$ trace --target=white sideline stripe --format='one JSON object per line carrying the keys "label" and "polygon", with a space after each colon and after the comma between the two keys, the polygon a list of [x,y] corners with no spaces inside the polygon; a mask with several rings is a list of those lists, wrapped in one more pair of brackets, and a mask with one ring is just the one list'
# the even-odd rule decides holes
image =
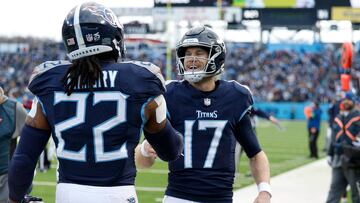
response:
{"label": "white sideline stripe", "polygon": [[33,185],[46,186],[55,186],[58,184],[56,182],[52,182],[38,181],[33,181]]}
{"label": "white sideline stripe", "polygon": [[168,170],[160,169],[138,169],[138,172],[145,173],[160,174],[168,174],[169,171]]}
{"label": "white sideline stripe", "polygon": [[136,190],[141,191],[146,191],[157,192],[161,192],[165,191],[166,188],[156,187],[136,187],[135,186]]}
{"label": "white sideline stripe", "polygon": [[[165,191],[165,188],[159,187],[141,187],[137,186],[136,189],[136,190],[141,191],[146,191],[157,192],[161,192]],[[41,186],[56,186],[57,184],[58,183],[54,182],[38,181],[34,181],[33,183],[36,187],[36,185]]]}
{"label": "white sideline stripe", "polygon": [[[160,169],[138,169],[137,171],[141,173],[145,173],[156,174],[168,174],[169,171],[168,170]],[[57,166],[51,165],[52,170],[53,169],[57,169]]]}

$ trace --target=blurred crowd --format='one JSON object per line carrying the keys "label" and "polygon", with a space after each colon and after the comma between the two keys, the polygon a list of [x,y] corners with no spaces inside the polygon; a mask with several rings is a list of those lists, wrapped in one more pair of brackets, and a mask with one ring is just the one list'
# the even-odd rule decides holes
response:
{"label": "blurred crowd", "polygon": [[6,95],[23,103],[26,105],[32,97],[31,93],[26,88],[33,70],[35,67],[45,61],[65,59],[66,55],[65,50],[63,45],[49,40],[42,40],[29,38],[25,39],[21,38],[17,39],[4,39],[0,38],[0,87],[3,87]]}
{"label": "blurred crowd", "polygon": [[[339,74],[341,70],[340,65],[341,52],[340,45],[334,44],[329,44],[323,45],[322,51],[308,51],[304,49],[296,51],[288,49],[269,50],[266,45],[260,46],[257,44],[249,44],[227,43],[227,54],[224,77],[227,79],[232,79],[249,86],[253,93],[255,101],[270,101],[279,102],[283,101],[296,102],[300,102],[312,100],[317,100],[323,102],[329,102],[335,96],[337,89],[340,85]],[[26,88],[33,68],[44,61],[53,60],[61,60],[66,59],[66,53],[62,43],[52,41],[29,38],[15,39],[6,39],[0,38],[0,85],[10,97],[25,101],[31,96]],[[164,75],[166,75],[166,47],[164,43],[141,43],[132,43],[127,46],[127,57],[133,60],[150,61],[162,68]],[[177,72],[175,58],[175,52],[173,49],[172,54],[172,62],[171,79],[177,78]],[[353,62],[353,70],[359,68],[359,61]]]}
{"label": "blurred crowd", "polygon": [[[248,85],[253,92],[256,101],[271,101],[278,102],[282,101],[299,102],[314,100],[325,102],[329,102],[339,90],[340,84],[339,74],[341,71],[341,63],[340,65],[341,52],[340,45],[330,44],[324,45],[320,52],[302,50],[298,51],[288,50],[276,50],[270,51],[263,47],[259,47],[253,44],[249,44],[230,49],[227,59],[227,78],[239,81],[240,83]],[[358,62],[354,61],[354,68],[358,67]]]}

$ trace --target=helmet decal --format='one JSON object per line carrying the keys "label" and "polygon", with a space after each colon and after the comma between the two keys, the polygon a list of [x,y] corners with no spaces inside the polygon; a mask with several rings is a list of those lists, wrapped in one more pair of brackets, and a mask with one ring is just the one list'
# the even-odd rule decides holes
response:
{"label": "helmet decal", "polygon": [[197,38],[191,38],[187,39],[184,39],[183,43],[185,44],[186,43],[195,43],[199,42]]}
{"label": "helmet decal", "polygon": [[79,49],[86,47],[85,44],[82,33],[81,27],[79,21],[80,9],[82,5],[81,4],[77,6],[75,12],[74,17],[73,21],[74,20],[73,24],[74,26],[75,32],[77,43],[79,47]]}

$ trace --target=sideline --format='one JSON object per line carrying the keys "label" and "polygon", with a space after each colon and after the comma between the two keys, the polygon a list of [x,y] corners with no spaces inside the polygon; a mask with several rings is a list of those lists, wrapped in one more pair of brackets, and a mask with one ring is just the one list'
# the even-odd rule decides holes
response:
{"label": "sideline", "polygon": [[[294,169],[271,178],[271,183],[273,196],[271,200],[272,203],[324,203],[326,199],[330,186],[331,176],[331,169],[328,165],[325,158]],[[234,192],[233,202],[240,203],[252,203],[257,195],[257,188],[255,184],[245,187]]]}

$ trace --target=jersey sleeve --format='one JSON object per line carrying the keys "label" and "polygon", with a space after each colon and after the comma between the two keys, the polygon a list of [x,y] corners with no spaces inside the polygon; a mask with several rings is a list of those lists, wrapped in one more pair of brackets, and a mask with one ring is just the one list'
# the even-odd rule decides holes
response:
{"label": "jersey sleeve", "polygon": [[239,110],[239,117],[238,121],[242,121],[241,120],[246,114],[250,113],[253,107],[253,98],[252,94],[250,90],[247,86],[239,84],[240,83],[235,82],[235,88],[238,92]]}
{"label": "jersey sleeve", "polygon": [[143,95],[153,96],[157,96],[161,94],[164,94],[166,90],[165,85],[165,81],[162,75],[161,71],[159,67],[149,62],[135,61],[130,61],[133,66],[133,71],[136,71],[135,75],[138,76],[133,78],[132,84],[135,84],[130,88],[135,89],[135,90],[138,94]]}
{"label": "jersey sleeve", "polygon": [[251,114],[252,114],[259,117],[269,120],[270,120],[270,114],[269,114],[266,112],[260,109],[254,108],[252,108]]}
{"label": "jersey sleeve", "polygon": [[248,157],[251,158],[261,151],[261,149],[253,127],[252,126],[249,114],[248,113],[243,116],[243,118],[236,125],[235,131],[236,129],[235,135],[236,139],[240,144],[243,148]]}
{"label": "jersey sleeve", "polygon": [[235,88],[238,93],[237,95],[239,103],[238,104],[239,118],[236,124],[235,129],[235,136],[237,140],[241,145],[249,158],[250,158],[257,154],[261,149],[252,125],[250,119],[250,115],[253,108],[253,98],[252,94],[250,90],[247,86],[234,82]]}

